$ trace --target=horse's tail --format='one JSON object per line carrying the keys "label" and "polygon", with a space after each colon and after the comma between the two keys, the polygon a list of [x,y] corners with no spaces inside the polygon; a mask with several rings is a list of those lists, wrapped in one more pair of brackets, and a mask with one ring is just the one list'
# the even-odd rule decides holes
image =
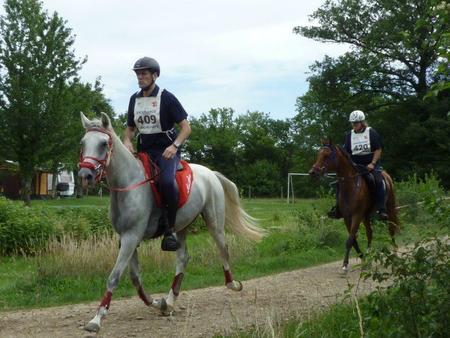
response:
{"label": "horse's tail", "polygon": [[266,232],[257,224],[257,220],[245,212],[241,206],[238,190],[235,184],[219,172],[213,171],[219,180],[224,190],[225,202],[225,222],[232,231],[249,239],[257,241],[262,239]]}
{"label": "horse's tail", "polygon": [[395,195],[393,182],[390,176],[385,172],[384,171],[384,176],[389,186],[388,191],[388,196],[386,204],[388,216],[389,228],[390,235],[393,236],[398,232],[400,225],[397,214],[398,210],[397,211],[396,199]]}

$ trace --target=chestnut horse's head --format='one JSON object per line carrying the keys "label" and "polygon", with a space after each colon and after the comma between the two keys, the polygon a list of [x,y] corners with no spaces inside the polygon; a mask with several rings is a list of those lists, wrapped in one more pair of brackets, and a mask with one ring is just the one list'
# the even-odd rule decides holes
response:
{"label": "chestnut horse's head", "polygon": [[332,143],[330,139],[322,140],[322,146],[318,152],[316,160],[309,172],[309,175],[313,177],[318,177],[324,175],[329,172],[334,172],[337,168],[337,148]]}

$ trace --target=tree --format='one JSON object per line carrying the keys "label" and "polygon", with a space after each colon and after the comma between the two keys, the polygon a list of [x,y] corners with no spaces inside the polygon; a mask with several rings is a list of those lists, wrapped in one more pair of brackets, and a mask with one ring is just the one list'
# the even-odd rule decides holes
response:
{"label": "tree", "polygon": [[221,172],[234,181],[238,170],[236,166],[238,153],[238,131],[234,116],[234,111],[230,108],[218,108],[216,109],[211,109],[208,114],[202,114],[200,118],[192,118],[190,121],[192,132],[185,149],[186,154],[190,161],[204,165]]}
{"label": "tree", "polygon": [[113,119],[114,111],[108,99],[106,99],[103,93],[103,86],[98,78],[93,86],[88,83],[81,83],[77,78],[63,91],[61,91],[60,96],[54,101],[58,103],[57,111],[59,118],[54,122],[53,131],[48,137],[47,141],[52,147],[48,147],[49,153],[42,155],[49,160],[44,164],[53,174],[52,190],[54,198],[56,195],[56,178],[61,169],[65,168],[76,172],[79,159],[79,143],[84,131],[80,122],[80,111],[84,112],[88,115],[94,117],[100,115],[100,112],[105,112]]}
{"label": "tree", "polygon": [[354,108],[366,111],[369,120],[382,135],[386,146],[383,150],[383,164],[397,179],[408,176],[417,168],[424,172],[433,167],[445,181],[444,186],[450,186],[450,178],[441,160],[450,147],[450,131],[447,127],[449,122],[447,115],[449,102],[448,94],[424,101],[430,91],[444,76],[439,70],[439,63],[442,69],[442,48],[448,52],[448,34],[449,28],[448,7],[439,0],[395,1],[376,0],[362,1],[350,0],[334,1],[328,0],[310,17],[316,21],[317,26],[302,26],[294,28],[295,33],[324,42],[347,43],[351,50],[338,58],[327,57],[311,66],[310,85],[308,92],[297,100],[298,114],[294,120],[299,142],[306,148],[315,146],[326,133],[340,143],[348,126],[348,115]]}
{"label": "tree", "polygon": [[237,181],[242,186],[252,186],[252,195],[267,196],[276,196],[280,191],[280,187],[284,185],[290,165],[292,164],[292,140],[290,136],[290,122],[271,119],[268,114],[256,111],[247,113],[238,117],[236,121],[239,129],[239,154],[238,165],[240,169],[237,177]]}
{"label": "tree", "polygon": [[18,160],[22,181],[22,195],[25,202],[30,203],[31,184],[35,169],[47,161],[49,156],[55,149],[55,140],[60,133],[61,125],[65,126],[73,112],[64,108],[64,102],[69,96],[70,81],[74,79],[85,60],[76,59],[73,49],[74,39],[69,28],[65,27],[65,21],[55,13],[50,16],[43,10],[41,2],[34,0],[5,0],[5,15],[0,18],[0,71],[2,75],[0,82],[0,100],[1,120],[0,143],[2,148],[9,148],[13,160]]}
{"label": "tree", "polygon": [[430,75],[431,71],[436,68],[438,57],[438,51],[444,41],[444,34],[448,32],[449,22],[444,20],[438,20],[434,8],[440,4],[442,0],[424,0],[410,1],[396,0],[392,1],[378,0],[363,1],[355,0],[345,0],[337,1],[328,0],[310,17],[318,21],[319,26],[301,26],[294,28],[295,32],[309,38],[324,41],[349,44],[352,50],[347,57],[352,57],[354,62],[364,65],[365,72],[361,72],[361,77],[351,79],[359,85],[353,87],[355,95],[367,92],[386,95],[389,99],[414,93],[418,98],[423,98],[434,80]]}

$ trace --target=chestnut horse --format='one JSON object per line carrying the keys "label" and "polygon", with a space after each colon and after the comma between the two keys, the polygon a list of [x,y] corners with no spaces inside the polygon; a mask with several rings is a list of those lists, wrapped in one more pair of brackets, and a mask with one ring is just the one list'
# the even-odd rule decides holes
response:
{"label": "chestnut horse", "polygon": [[[357,233],[361,222],[365,224],[368,247],[370,249],[372,238],[372,231],[371,216],[375,211],[375,199],[373,195],[370,191],[369,186],[364,177],[365,173],[360,173],[347,152],[340,146],[327,143],[318,152],[316,161],[309,172],[310,176],[317,177],[325,174],[328,172],[335,172],[337,176],[339,192],[338,197],[338,206],[343,216],[349,234],[346,244],[346,250],[342,268],[344,272],[348,271],[349,254],[352,246],[354,247],[359,257],[363,257],[357,241]],[[396,211],[396,204],[392,178],[383,170],[382,174],[386,190],[386,206],[388,217],[388,225],[389,233],[394,243],[394,236],[398,229],[398,221]]]}

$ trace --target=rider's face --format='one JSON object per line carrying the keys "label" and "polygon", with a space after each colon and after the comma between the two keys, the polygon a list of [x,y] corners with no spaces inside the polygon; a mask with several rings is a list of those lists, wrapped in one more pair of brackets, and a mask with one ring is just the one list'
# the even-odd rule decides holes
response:
{"label": "rider's face", "polygon": [[361,131],[363,129],[363,125],[362,122],[352,122],[352,127],[355,132]]}
{"label": "rider's face", "polygon": [[135,72],[138,80],[138,84],[140,88],[145,88],[152,85],[154,83],[155,79],[153,73],[148,70],[136,70]]}

